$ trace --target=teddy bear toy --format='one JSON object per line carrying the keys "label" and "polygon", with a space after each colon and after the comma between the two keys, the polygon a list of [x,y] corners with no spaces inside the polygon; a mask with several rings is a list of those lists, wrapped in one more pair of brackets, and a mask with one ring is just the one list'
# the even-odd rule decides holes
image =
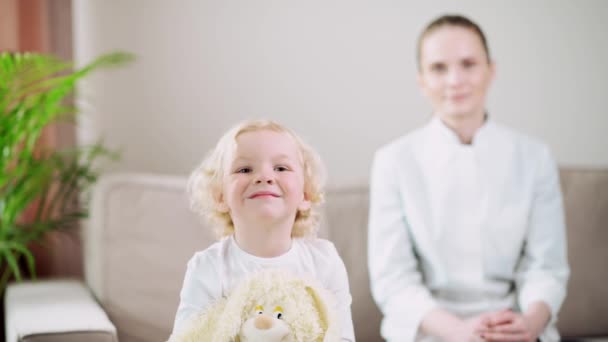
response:
{"label": "teddy bear toy", "polygon": [[328,292],[311,281],[292,275],[284,270],[264,270],[253,274],[238,285],[225,297],[212,304],[209,308],[191,321],[188,327],[179,336],[173,336],[169,341],[190,342],[208,341],[221,342],[331,342],[339,340],[339,331],[334,306],[334,300]]}

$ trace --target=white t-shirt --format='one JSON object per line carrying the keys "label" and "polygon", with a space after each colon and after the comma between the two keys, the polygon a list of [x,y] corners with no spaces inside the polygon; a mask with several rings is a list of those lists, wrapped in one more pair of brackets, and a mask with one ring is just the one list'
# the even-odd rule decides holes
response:
{"label": "white t-shirt", "polygon": [[228,294],[245,277],[259,270],[269,268],[283,268],[299,276],[313,278],[334,295],[340,320],[342,341],[355,341],[351,312],[351,298],[346,270],[343,262],[332,243],[326,240],[317,238],[294,238],[290,250],[281,256],[270,258],[257,257],[242,250],[237,244],[233,236],[229,236],[215,243],[205,250],[195,253],[188,263],[174,324],[174,333],[183,329],[185,324],[198,313],[204,310],[211,302]]}

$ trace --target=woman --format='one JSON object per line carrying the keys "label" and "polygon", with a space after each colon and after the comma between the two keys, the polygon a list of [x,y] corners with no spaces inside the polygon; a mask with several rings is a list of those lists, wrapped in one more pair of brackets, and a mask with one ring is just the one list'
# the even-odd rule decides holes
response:
{"label": "woman", "polygon": [[557,167],[545,144],[494,123],[485,112],[486,94],[496,72],[484,35],[478,25],[463,16],[442,16],[429,24],[418,39],[418,84],[432,104],[433,116],[428,124],[379,149],[375,155],[371,178],[369,232],[369,262],[372,293],[384,316],[381,331],[385,339],[392,341],[434,340],[457,341],[559,341],[554,323],[565,294],[569,270],[567,264],[564,219]]}

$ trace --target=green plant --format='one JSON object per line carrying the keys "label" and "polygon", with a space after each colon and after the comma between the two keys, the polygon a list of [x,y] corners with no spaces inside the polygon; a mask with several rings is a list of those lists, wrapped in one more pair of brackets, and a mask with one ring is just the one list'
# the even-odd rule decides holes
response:
{"label": "green plant", "polygon": [[[39,240],[49,231],[73,227],[78,220],[86,216],[88,212],[87,203],[79,200],[94,183],[99,173],[95,162],[101,158],[115,158],[116,154],[99,143],[86,147],[75,147],[63,150],[49,149],[37,143],[44,128],[59,121],[73,119],[76,112],[74,108],[66,104],[66,98],[74,92],[77,81],[81,79],[97,68],[122,64],[132,59],[131,55],[124,53],[115,53],[103,55],[85,67],[75,70],[72,64],[48,55],[29,53],[0,53],[0,273],[0,293],[4,291],[7,282],[12,277],[19,281],[23,279],[21,263],[25,265],[31,277],[36,275],[34,256],[28,248],[30,244]],[[24,214],[27,210],[28,218],[24,221]]]}

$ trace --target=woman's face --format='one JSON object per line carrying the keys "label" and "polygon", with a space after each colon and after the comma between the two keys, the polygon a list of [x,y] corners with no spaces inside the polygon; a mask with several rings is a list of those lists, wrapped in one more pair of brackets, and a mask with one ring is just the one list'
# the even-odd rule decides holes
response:
{"label": "woman's face", "polygon": [[480,37],[471,29],[455,26],[444,26],[438,28],[426,35],[420,47],[420,68],[418,76],[418,82],[423,92],[430,100],[433,107],[434,113],[447,120],[469,117],[483,117],[485,110],[485,100],[487,91],[494,76],[494,64],[489,62]]}

